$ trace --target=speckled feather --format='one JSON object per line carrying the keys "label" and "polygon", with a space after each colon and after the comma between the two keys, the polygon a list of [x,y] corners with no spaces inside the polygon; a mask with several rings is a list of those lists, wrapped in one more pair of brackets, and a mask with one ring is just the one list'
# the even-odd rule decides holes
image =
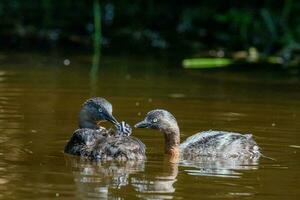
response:
{"label": "speckled feather", "polygon": [[145,159],[145,145],[138,139],[134,137],[130,136],[112,136],[101,140],[98,140],[97,143],[94,148],[90,155],[91,159],[102,160],[141,160]]}
{"label": "speckled feather", "polygon": [[80,156],[89,156],[97,140],[107,137],[108,134],[109,136],[109,131],[104,128],[100,128],[95,130],[87,128],[78,129],[74,132],[72,136],[66,145],[64,151],[69,154]]}
{"label": "speckled feather", "polygon": [[107,130],[101,127],[99,130],[87,129],[85,128],[76,130],[71,138],[65,147],[65,152],[69,154],[85,157],[91,160],[140,160],[145,159],[145,145],[138,139],[134,137],[130,136],[126,136],[118,135],[113,129]]}
{"label": "speckled feather", "polygon": [[182,157],[186,159],[189,158],[195,159],[200,156],[219,157],[227,158],[232,157],[245,157],[254,158],[260,156],[259,147],[253,139],[251,134],[246,134],[244,135],[237,133],[221,131],[204,131],[206,132],[201,132],[194,135],[190,137],[180,145],[180,150]]}

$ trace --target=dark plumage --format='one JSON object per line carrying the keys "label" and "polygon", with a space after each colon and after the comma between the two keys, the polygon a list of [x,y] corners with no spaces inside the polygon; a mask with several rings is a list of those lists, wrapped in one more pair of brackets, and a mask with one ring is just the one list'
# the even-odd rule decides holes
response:
{"label": "dark plumage", "polygon": [[[99,97],[88,99],[85,103],[84,103],[80,111],[79,118],[79,127],[81,128],[75,131],[69,141],[66,145],[64,151],[66,153],[83,157],[93,160],[140,160],[145,159],[145,146],[140,140],[134,137],[130,136],[131,132],[131,127],[124,122],[120,123],[113,117],[111,104],[106,100]],[[98,125],[99,122],[107,120],[114,124],[117,130],[110,129],[108,130]]]}
{"label": "dark plumage", "polygon": [[163,132],[165,136],[165,152],[172,155],[175,154],[180,154],[183,159],[195,159],[200,158],[205,156],[210,157],[219,157],[228,158],[239,157],[258,158],[261,154],[258,146],[254,140],[251,134],[244,135],[237,133],[221,131],[206,131],[198,133],[190,137],[184,142],[180,145],[180,133],[179,128],[177,122],[175,118],[172,114],[165,110],[158,109],[149,112],[144,120],[135,125],[135,127],[140,128],[148,128],[157,129]]}
{"label": "dark plumage", "polygon": [[97,160],[111,160],[115,159],[120,160],[141,160],[145,159],[145,145],[138,139],[134,137],[130,136],[121,136],[119,137],[112,136],[108,137],[97,140],[97,143],[91,152],[90,157]]}

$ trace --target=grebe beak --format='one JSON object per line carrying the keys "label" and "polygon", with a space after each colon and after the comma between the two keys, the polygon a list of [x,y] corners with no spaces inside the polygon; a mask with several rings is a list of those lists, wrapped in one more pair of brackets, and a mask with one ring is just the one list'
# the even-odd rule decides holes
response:
{"label": "grebe beak", "polygon": [[135,128],[149,128],[151,124],[144,120],[145,121],[142,121],[134,125]]}

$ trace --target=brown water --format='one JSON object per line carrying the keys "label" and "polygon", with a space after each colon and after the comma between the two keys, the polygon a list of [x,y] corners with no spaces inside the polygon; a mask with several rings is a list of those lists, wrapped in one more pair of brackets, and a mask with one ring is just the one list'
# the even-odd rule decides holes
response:
{"label": "brown water", "polygon": [[[300,80],[299,71],[295,70],[286,71],[280,70],[252,69],[242,70],[243,66],[237,69],[200,71],[172,69],[164,62],[139,59],[132,60],[128,59],[104,58],[98,73],[94,78],[90,77],[91,56],[74,56],[68,57],[72,63],[66,67],[62,62],[66,57],[53,55],[17,54],[0,53],[0,199],[135,199],[139,198],[150,199],[300,199],[300,169]],[[163,138],[160,133],[150,130],[134,130],[134,135],[146,143],[148,160],[144,162],[105,163],[91,163],[72,158],[63,154],[64,145],[76,128],[78,111],[82,102],[91,96],[103,96],[114,104],[114,115],[119,119],[125,120],[132,125],[143,118],[146,112],[155,108],[164,108],[172,112],[178,119],[183,139],[201,130],[215,129],[254,134],[256,140],[262,149],[264,154],[277,160],[262,158],[256,163],[244,163],[224,161],[170,164],[163,156]]]}

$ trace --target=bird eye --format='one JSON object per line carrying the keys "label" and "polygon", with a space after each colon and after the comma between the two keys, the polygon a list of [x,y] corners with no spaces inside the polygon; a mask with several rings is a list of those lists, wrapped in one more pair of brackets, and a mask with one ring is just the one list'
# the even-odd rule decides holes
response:
{"label": "bird eye", "polygon": [[155,123],[159,120],[156,118],[155,118],[151,121],[154,123]]}
{"label": "bird eye", "polygon": [[101,112],[102,112],[102,108],[99,108],[98,111]]}

